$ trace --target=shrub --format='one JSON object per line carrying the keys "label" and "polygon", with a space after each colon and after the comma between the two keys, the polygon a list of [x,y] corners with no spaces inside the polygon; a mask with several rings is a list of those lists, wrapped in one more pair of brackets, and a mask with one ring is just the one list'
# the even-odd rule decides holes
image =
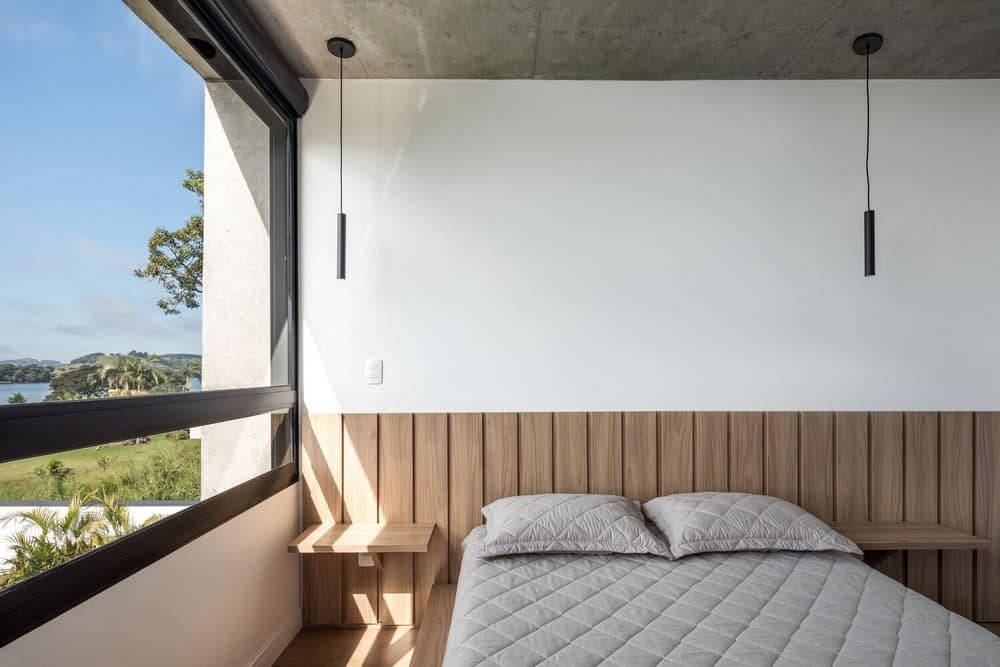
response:
{"label": "shrub", "polygon": [[[0,587],[12,585],[106,544],[141,527],[133,522],[126,508],[112,496],[96,497],[92,495],[81,498],[78,494],[71,501],[64,516],[49,508],[37,508],[9,517],[7,521],[28,523],[8,538],[13,553],[5,559],[0,574]],[[162,517],[154,516],[144,522],[143,526]]]}
{"label": "shrub", "polygon": [[118,463],[120,457],[108,455],[98,455],[95,460],[102,472],[106,472]]}
{"label": "shrub", "polygon": [[34,473],[40,479],[50,484],[56,497],[61,498],[65,497],[65,485],[67,480],[72,474],[72,469],[64,465],[61,461],[53,459],[49,461],[47,465],[35,469]]}

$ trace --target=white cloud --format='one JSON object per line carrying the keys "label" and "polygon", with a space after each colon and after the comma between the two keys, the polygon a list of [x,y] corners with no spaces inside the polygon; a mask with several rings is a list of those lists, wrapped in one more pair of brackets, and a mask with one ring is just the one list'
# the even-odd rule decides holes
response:
{"label": "white cloud", "polygon": [[15,312],[21,314],[44,314],[52,311],[52,307],[48,304],[42,303],[19,298],[13,298],[3,300],[3,311]]}
{"label": "white cloud", "polygon": [[134,303],[118,298],[89,297],[81,300],[82,308],[87,312],[89,320],[93,326],[105,331],[124,332],[143,336],[164,337],[174,334],[174,329],[155,319],[145,310],[140,310]]}
{"label": "white cloud", "polygon": [[138,268],[142,263],[142,256],[133,250],[124,251],[109,244],[87,237],[75,237],[70,240],[70,247],[73,254],[100,265],[124,270],[130,274],[134,268]]}
{"label": "white cloud", "polygon": [[35,3],[19,3],[15,1],[0,1],[0,40],[19,45],[37,43],[47,43],[65,38],[70,32],[68,26],[47,16],[34,15],[30,16],[20,13],[19,9],[29,7],[34,10],[39,6]]}

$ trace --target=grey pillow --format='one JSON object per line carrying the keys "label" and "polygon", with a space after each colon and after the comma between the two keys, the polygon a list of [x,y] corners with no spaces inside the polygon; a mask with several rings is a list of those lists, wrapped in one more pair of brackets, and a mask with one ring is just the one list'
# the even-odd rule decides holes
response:
{"label": "grey pillow", "polygon": [[476,553],[482,557],[530,553],[620,553],[626,554],[645,553],[669,556],[668,546],[648,528],[637,503],[620,496],[581,494],[543,494],[510,497],[497,500],[483,508],[483,514],[486,519],[486,536]]}
{"label": "grey pillow", "polygon": [[748,550],[839,551],[855,554],[862,554],[856,544],[799,506],[774,497],[739,493],[701,492],[658,497],[643,504],[643,510],[647,516],[667,538],[673,558],[704,552],[723,552]]}

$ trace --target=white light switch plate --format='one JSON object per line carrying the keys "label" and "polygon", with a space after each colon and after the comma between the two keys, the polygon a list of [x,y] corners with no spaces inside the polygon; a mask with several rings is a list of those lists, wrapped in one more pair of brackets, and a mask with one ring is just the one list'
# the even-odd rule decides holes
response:
{"label": "white light switch plate", "polygon": [[383,361],[380,359],[368,359],[365,363],[365,379],[368,385],[380,385],[383,381]]}

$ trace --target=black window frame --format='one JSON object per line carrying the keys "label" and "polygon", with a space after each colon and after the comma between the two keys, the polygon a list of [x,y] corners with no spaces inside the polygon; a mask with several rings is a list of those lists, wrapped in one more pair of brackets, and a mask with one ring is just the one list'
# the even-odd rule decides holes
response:
{"label": "black window frame", "polygon": [[[7,644],[151,564],[298,481],[299,475],[298,451],[297,240],[297,123],[308,103],[307,92],[241,3],[224,0],[149,0],[183,38],[206,40],[225,57],[220,59],[222,79],[253,93],[244,97],[271,128],[271,276],[272,386],[199,392],[6,406],[0,409],[0,462],[65,451],[74,448],[270,413],[288,412],[283,424],[291,452],[273,452],[273,469],[73,560],[0,591],[0,647]],[[277,346],[287,346],[286,353],[274,355]]]}

